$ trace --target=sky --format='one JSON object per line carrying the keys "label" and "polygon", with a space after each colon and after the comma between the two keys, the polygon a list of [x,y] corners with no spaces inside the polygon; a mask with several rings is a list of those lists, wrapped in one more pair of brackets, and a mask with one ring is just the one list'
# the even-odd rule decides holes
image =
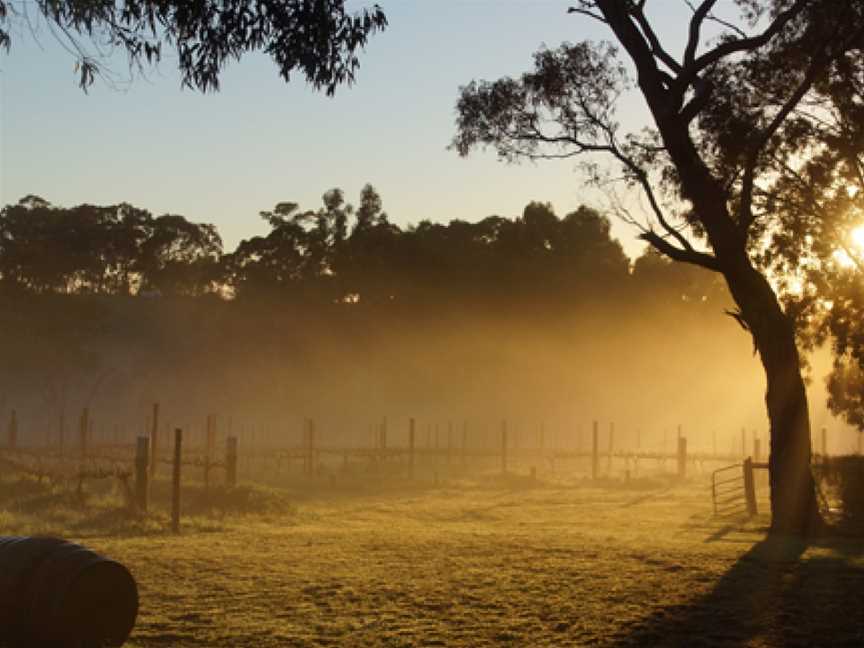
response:
{"label": "sky", "polygon": [[[376,186],[392,221],[402,226],[422,220],[445,221],[457,218],[474,222],[492,214],[515,217],[530,200],[551,201],[560,216],[584,204],[604,208],[607,198],[585,184],[574,160],[508,165],[497,160],[493,151],[477,152],[465,160],[447,148],[455,132],[455,105],[459,87],[474,79],[494,79],[527,71],[537,47],[607,37],[604,26],[585,17],[567,14],[567,0],[480,0],[474,1],[382,0],[391,26],[367,44],[356,85],[338,89],[335,99],[313,91],[299,75],[286,85],[267,56],[252,54],[226,67],[219,92],[205,95],[181,87],[172,52],[146,77],[111,88],[99,80],[86,95],[77,86],[73,59],[42,25],[35,37],[26,31],[13,34],[11,52],[0,59],[0,204],[13,203],[26,194],[37,194],[57,205],[131,203],[157,214],[178,213],[194,221],[216,224],[229,250],[242,239],[268,231],[258,214],[282,201],[298,202],[303,208],[317,208],[325,190],[340,186],[355,205],[366,182]],[[613,233],[632,257],[643,249],[632,228],[613,219]],[[662,1],[656,21],[679,44],[681,33],[667,14],[686,6]],[[634,97],[622,103],[623,118],[638,126],[645,113]],[[116,55],[109,64],[120,80],[128,76],[124,56]],[[369,3],[350,2],[354,9]]]}

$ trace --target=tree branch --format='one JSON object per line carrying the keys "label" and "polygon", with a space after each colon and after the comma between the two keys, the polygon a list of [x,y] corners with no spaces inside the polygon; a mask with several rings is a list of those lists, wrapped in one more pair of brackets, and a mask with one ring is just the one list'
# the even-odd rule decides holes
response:
{"label": "tree branch", "polygon": [[701,27],[706,17],[718,0],[705,0],[695,11],[690,23],[688,42],[685,49],[684,60],[684,67],[687,68],[693,65],[700,38]]}
{"label": "tree branch", "polygon": [[724,42],[696,59],[689,64],[685,64],[683,72],[679,75],[674,91],[677,96],[683,97],[687,88],[694,84],[700,73],[708,67],[733,54],[758,49],[765,45],[785,27],[787,23],[799,14],[811,0],[797,0],[790,8],[780,13],[768,27],[757,36],[746,38],[740,38]]}
{"label": "tree branch", "polygon": [[641,233],[638,238],[647,242],[659,252],[676,261],[692,264],[717,272],[721,272],[720,264],[717,258],[709,254],[692,250],[687,250],[676,247],[655,232],[649,230]]}
{"label": "tree branch", "polygon": [[677,74],[681,73],[683,68],[679,62],[677,61],[664,49],[652,27],[646,17],[643,10],[644,3],[640,3],[638,6],[634,6],[632,13],[639,27],[650,46],[653,55],[668,67],[672,71]]}

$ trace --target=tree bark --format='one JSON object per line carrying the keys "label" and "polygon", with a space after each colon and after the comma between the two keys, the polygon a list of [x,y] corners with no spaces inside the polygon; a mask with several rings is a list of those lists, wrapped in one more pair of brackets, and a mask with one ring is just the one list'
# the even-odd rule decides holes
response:
{"label": "tree bark", "polygon": [[766,401],[770,430],[769,478],[772,515],[771,533],[803,535],[819,534],[824,526],[819,509],[811,467],[811,443],[808,405],[793,323],[783,311],[772,288],[764,276],[745,261],[724,274],[733,297],[740,308],[742,318],[749,328],[765,372],[767,382]]}

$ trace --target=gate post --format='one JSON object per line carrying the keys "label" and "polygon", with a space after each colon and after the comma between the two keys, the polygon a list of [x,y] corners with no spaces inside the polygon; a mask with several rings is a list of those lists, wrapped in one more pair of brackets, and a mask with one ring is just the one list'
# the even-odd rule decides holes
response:
{"label": "gate post", "polygon": [[748,456],[743,463],[743,474],[747,512],[749,516],[755,516],[758,512],[755,491],[755,484],[752,459]]}

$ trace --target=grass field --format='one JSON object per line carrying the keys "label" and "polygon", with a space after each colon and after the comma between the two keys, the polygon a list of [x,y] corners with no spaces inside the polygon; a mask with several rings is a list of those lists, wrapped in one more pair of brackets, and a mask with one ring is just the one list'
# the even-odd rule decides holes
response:
{"label": "grass field", "polygon": [[323,489],[317,492],[241,489],[227,508],[207,509],[190,493],[183,535],[176,537],[164,532],[164,515],[132,520],[107,508],[100,514],[98,494],[77,518],[60,503],[41,514],[29,514],[22,503],[35,496],[23,487],[4,500],[3,533],[59,532],[126,564],[138,580],[142,608],[129,646],[578,646],[582,645],[759,646],[864,645],[864,607],[859,602],[864,586],[864,545],[853,541],[830,541],[806,548],[791,540],[764,541],[765,517],[746,522],[713,520],[707,482],[697,477],[681,485],[666,477],[593,485],[587,481],[531,483],[517,478],[452,481],[438,488]]}

